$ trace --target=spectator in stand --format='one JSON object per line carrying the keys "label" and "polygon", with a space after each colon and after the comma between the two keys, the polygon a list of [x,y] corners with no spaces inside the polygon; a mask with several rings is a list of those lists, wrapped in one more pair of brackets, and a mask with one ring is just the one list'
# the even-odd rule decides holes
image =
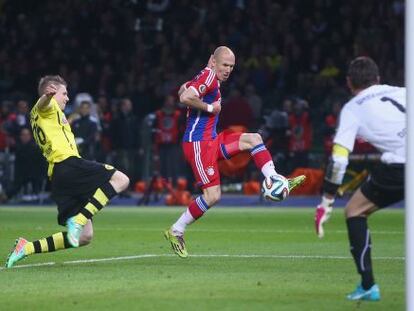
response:
{"label": "spectator in stand", "polygon": [[87,101],[81,101],[79,108],[79,118],[73,121],[72,126],[72,130],[74,134],[76,143],[77,143],[81,157],[88,160],[96,160],[97,143],[99,139],[98,125],[97,124],[96,119],[91,116],[91,102]]}
{"label": "spectator in stand", "polygon": [[19,100],[17,103],[17,107],[16,112],[12,112],[9,116],[9,121],[7,127],[8,127],[8,131],[10,135],[15,143],[19,140],[21,129],[30,127],[29,113],[29,109],[28,102],[25,100]]}
{"label": "spectator in stand", "polygon": [[254,120],[254,126],[256,127],[260,122],[262,114],[262,100],[258,94],[257,93],[255,88],[253,84],[248,84],[246,87],[245,91],[245,95],[248,103],[253,114]]}
{"label": "spectator in stand", "polygon": [[288,113],[277,109],[275,109],[263,117],[265,118],[265,123],[259,131],[268,147],[270,152],[273,156],[274,163],[276,168],[279,173],[286,176],[289,172],[287,169],[288,147],[289,139],[287,135],[288,125],[289,127],[288,118]]}
{"label": "spectator in stand", "polygon": [[333,78],[333,79],[337,78],[340,74],[340,70],[339,69],[335,64],[332,58],[327,58],[324,66],[321,70],[319,74],[322,77],[329,78]]}
{"label": "spectator in stand", "polygon": [[[112,145],[111,134],[110,129],[113,116],[110,105],[106,96],[101,94],[98,98],[97,107],[97,111],[101,125],[100,145],[104,154],[109,154],[112,150]],[[98,162],[108,162],[102,154],[102,156]]]}
{"label": "spectator in stand", "polygon": [[219,123],[219,127],[222,129],[226,129],[233,125],[246,127],[246,129],[250,129],[254,123],[254,119],[252,111],[245,97],[241,94],[239,90],[233,89],[230,94],[228,100],[223,104],[222,109],[220,116]]}
{"label": "spectator in stand", "polygon": [[156,111],[155,130],[155,141],[156,147],[159,157],[159,161],[160,173],[162,177],[167,179],[175,185],[179,172],[179,155],[180,150],[179,139],[180,129],[184,123],[183,122],[181,113],[176,106],[176,100],[174,96],[169,95],[165,98],[163,107]]}
{"label": "spectator in stand", "polygon": [[9,104],[6,100],[1,103],[0,110],[0,152],[8,151],[10,143],[10,137],[8,131],[8,125],[10,121],[9,119],[10,117]]}
{"label": "spectator in stand", "polygon": [[[10,199],[23,190],[23,194],[30,195],[32,199],[37,199],[42,187],[42,183],[45,182],[47,175],[47,164],[41,153],[40,149],[36,145],[33,139],[30,128],[21,128],[18,141],[16,145],[14,167],[15,177],[13,183],[6,193],[7,197]],[[29,191],[30,188],[31,194]]]}
{"label": "spectator in stand", "polygon": [[138,118],[133,114],[132,101],[128,98],[123,98],[119,104],[119,112],[112,122],[111,128],[113,148],[115,155],[114,161],[117,167],[118,167],[123,171],[127,172],[133,183],[136,181],[139,176],[138,171],[139,166],[137,164],[140,162],[138,158],[140,145],[139,142],[140,135],[139,134],[139,125]]}
{"label": "spectator in stand", "polygon": [[291,168],[292,169],[299,167],[308,167],[308,161],[309,151],[311,147],[312,139],[312,126],[309,114],[307,110],[307,102],[301,99],[297,98],[294,103],[293,108],[293,112],[289,116],[289,132],[290,136],[289,143],[289,152]]}
{"label": "spectator in stand", "polygon": [[326,159],[328,159],[332,152],[333,142],[333,138],[334,138],[337,126],[338,117],[342,106],[340,101],[335,101],[332,105],[331,112],[325,117],[325,121],[323,133],[324,137],[324,148]]}

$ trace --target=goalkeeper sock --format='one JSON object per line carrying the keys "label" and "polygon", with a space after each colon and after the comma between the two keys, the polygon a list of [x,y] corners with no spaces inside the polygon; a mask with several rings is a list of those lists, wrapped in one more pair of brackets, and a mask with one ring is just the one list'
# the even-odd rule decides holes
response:
{"label": "goalkeeper sock", "polygon": [[109,202],[110,199],[114,197],[117,193],[109,181],[108,182],[96,190],[96,191],[93,195],[89,200],[89,201],[81,210],[75,217],[75,222],[82,225],[86,225],[88,219],[90,219]]}
{"label": "goalkeeper sock", "polygon": [[271,176],[277,175],[277,174],[275,170],[275,166],[271,156],[269,152],[264,144],[260,144],[251,149],[250,153],[253,158],[254,161],[256,166],[262,173],[265,177],[265,178],[269,178]]}
{"label": "goalkeeper sock", "polygon": [[361,276],[362,280],[362,287],[366,290],[370,288],[374,285],[374,280],[372,268],[371,255],[371,239],[369,230],[367,224],[367,217],[352,217],[347,219],[348,234],[351,250],[358,272]]}
{"label": "goalkeeper sock", "polygon": [[36,253],[42,253],[53,252],[62,249],[72,248],[67,239],[66,232],[60,232],[54,234],[51,236],[37,240],[32,242],[28,242],[24,247],[25,255],[30,255]]}
{"label": "goalkeeper sock", "polygon": [[186,226],[194,222],[195,220],[191,214],[189,210],[189,208],[186,209],[186,210],[173,225],[172,228],[173,232],[183,234],[186,228]]}

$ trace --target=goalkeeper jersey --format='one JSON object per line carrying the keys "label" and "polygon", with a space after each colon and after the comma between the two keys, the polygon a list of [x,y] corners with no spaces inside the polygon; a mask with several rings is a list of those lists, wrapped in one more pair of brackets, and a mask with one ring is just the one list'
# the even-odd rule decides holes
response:
{"label": "goalkeeper jersey", "polygon": [[343,106],[340,116],[339,125],[334,139],[334,143],[341,145],[351,151],[353,150],[355,138],[359,137],[365,140],[374,146],[381,154],[381,161],[388,164],[395,163],[405,163],[406,115],[406,89],[401,87],[397,87],[386,85],[374,85],[365,89],[359,93]]}

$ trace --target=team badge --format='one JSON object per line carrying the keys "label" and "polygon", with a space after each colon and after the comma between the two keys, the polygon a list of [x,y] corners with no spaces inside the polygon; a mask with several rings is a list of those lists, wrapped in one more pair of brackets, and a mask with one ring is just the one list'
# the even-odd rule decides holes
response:
{"label": "team badge", "polygon": [[206,168],[206,171],[207,175],[211,176],[214,175],[215,172],[213,167],[211,166],[210,166]]}
{"label": "team badge", "polygon": [[62,117],[61,123],[64,124],[68,124],[68,122],[66,118],[64,117],[66,116],[62,116]]}
{"label": "team badge", "polygon": [[201,84],[198,89],[200,93],[204,93],[206,89],[206,85],[202,84]]}

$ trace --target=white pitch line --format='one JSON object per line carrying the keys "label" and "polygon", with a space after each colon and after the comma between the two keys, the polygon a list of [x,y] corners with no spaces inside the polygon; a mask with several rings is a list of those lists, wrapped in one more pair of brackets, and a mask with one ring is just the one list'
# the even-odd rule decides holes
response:
{"label": "white pitch line", "polygon": [[[192,229],[191,232],[201,232],[224,233],[256,233],[295,234],[314,234],[314,229],[313,227],[308,230],[295,230],[273,229],[201,229]],[[164,228],[153,228],[131,227],[110,227],[100,226],[99,228],[93,229],[97,232],[102,231],[128,231],[151,232],[162,232]],[[378,235],[403,235],[406,233],[403,231],[392,231],[394,230],[386,231],[381,230],[379,231],[370,231],[371,234]],[[56,229],[55,225],[48,227],[37,227],[32,230],[40,231],[51,231]],[[347,234],[347,230],[329,230],[329,234]],[[11,227],[5,227],[1,229],[7,230],[12,228]]]}
{"label": "white pitch line", "polygon": [[[250,258],[291,259],[320,259],[343,260],[348,260],[352,257],[344,256],[334,256],[326,255],[328,256],[316,255],[272,255],[246,254],[195,254],[190,256],[190,258]],[[19,265],[12,268],[28,268],[32,267],[53,266],[58,264],[67,265],[88,263],[105,262],[151,258],[172,257],[176,255],[170,254],[141,254],[143,255],[138,255],[102,258],[92,259],[75,260],[71,261],[65,261],[61,263],[53,262],[37,263],[35,264]],[[375,257],[374,260],[404,261],[405,257],[395,256],[397,257]],[[0,270],[5,270],[5,267],[0,267]]]}
{"label": "white pitch line", "polygon": [[146,258],[163,257],[167,257],[174,256],[171,254],[144,254],[142,255],[136,255],[128,256],[114,257],[95,259],[89,259],[81,260],[67,261],[62,263],[64,264],[68,264],[87,263],[99,262],[114,261],[124,260],[139,259]]}
{"label": "white pitch line", "polygon": [[[56,264],[56,262],[47,262],[43,263],[30,264],[24,265],[19,265],[12,268],[22,268],[37,267],[48,266],[52,266]],[[4,267],[0,267],[0,270],[5,270],[6,268]]]}
{"label": "white pitch line", "polygon": [[[300,233],[298,234],[314,232],[314,227],[308,230],[295,230],[273,229],[192,229],[191,232],[206,232],[229,233]],[[163,229],[155,228],[151,228],[129,227],[100,227],[94,230],[97,231],[132,231],[155,232],[161,232]],[[406,233],[403,231],[370,231],[371,234],[397,235],[402,235]],[[339,234],[343,234],[349,232],[345,230],[329,230],[329,233]]]}

